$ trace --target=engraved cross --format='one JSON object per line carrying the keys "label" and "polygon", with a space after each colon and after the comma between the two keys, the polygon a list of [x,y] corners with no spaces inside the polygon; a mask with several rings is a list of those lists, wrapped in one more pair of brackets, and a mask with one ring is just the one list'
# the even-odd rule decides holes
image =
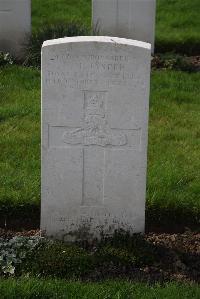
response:
{"label": "engraved cross", "polygon": [[49,146],[58,146],[58,142],[63,145],[74,146],[81,146],[83,150],[83,171],[82,202],[82,206],[101,206],[104,202],[104,182],[106,162],[106,152],[108,149],[115,150],[121,150],[125,148],[133,148],[137,149],[140,146],[141,128],[131,129],[123,129],[111,128],[108,120],[106,91],[84,91],[84,119],[82,127],[73,128],[67,127],[50,127],[50,142]]}

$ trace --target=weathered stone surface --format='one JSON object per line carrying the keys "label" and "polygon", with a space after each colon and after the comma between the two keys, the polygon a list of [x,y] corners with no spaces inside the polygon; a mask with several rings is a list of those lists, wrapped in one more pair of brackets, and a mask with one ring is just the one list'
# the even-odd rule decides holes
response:
{"label": "weathered stone surface", "polygon": [[93,0],[93,7],[92,11],[93,19],[93,28],[98,30],[101,35],[118,36],[116,37],[130,38],[132,39],[146,42],[151,43],[152,47],[152,52],[154,52],[154,46],[155,24],[156,4],[156,0]]}
{"label": "weathered stone surface", "polygon": [[143,232],[145,220],[146,159],[147,153],[148,112],[149,96],[150,59],[151,53],[150,44],[124,39],[108,37],[76,37],[53,40],[44,42],[42,50],[42,196],[41,229],[45,231],[47,235],[66,240],[100,237],[100,233],[111,234],[119,228],[133,232]]}
{"label": "weathered stone surface", "polygon": [[31,0],[1,0],[0,3],[0,51],[7,52],[11,53],[14,56],[18,58],[22,57],[24,45],[27,41],[28,36],[31,31]]}

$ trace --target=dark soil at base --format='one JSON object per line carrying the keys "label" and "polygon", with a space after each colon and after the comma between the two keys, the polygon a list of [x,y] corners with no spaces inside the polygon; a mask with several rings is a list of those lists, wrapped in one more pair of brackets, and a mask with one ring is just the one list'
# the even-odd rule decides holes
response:
{"label": "dark soil at base", "polygon": [[[168,281],[177,280],[175,281],[195,282],[200,283],[200,232],[192,232],[189,230],[182,233],[173,234],[163,233],[156,233],[152,232],[144,235],[144,241],[154,248],[155,248],[155,252],[159,255],[159,261],[152,261],[151,265],[138,267],[119,265],[117,266],[111,263],[104,265],[104,263],[89,274],[81,278],[83,281],[97,281],[107,279],[116,279],[114,278],[126,279],[143,282],[153,283],[158,282],[162,283]],[[5,229],[0,229],[0,237],[5,238],[10,238],[14,236],[29,236],[40,235],[40,230],[23,230],[19,232]],[[89,250],[93,251],[92,246]]]}
{"label": "dark soil at base", "polygon": [[200,70],[200,56],[183,56],[177,55],[171,52],[172,53],[164,54],[158,54],[160,53],[155,54],[152,60],[152,68],[154,69],[158,69],[167,70],[167,69],[171,70],[175,70],[191,72],[199,72]]}

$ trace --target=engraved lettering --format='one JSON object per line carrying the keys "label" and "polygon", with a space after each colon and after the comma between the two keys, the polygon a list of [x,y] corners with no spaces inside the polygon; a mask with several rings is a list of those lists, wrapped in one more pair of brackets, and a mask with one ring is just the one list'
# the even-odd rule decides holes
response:
{"label": "engraved lettering", "polygon": [[[142,77],[135,75],[141,67],[140,61],[137,61],[135,67],[134,72],[130,70],[130,66],[129,61],[134,59],[128,56],[116,55],[99,55],[89,54],[77,55],[70,53],[64,53],[60,55],[55,55],[50,58],[52,64],[51,70],[46,72],[45,81],[47,85],[57,85],[61,87],[67,88],[80,89],[90,89],[90,86],[96,84],[103,84],[106,88],[114,85],[135,87],[136,84],[143,84],[143,82],[138,82],[138,76],[140,79],[139,80],[143,80]],[[58,63],[58,60],[61,64],[61,70],[58,72],[53,71],[55,63]],[[67,69],[70,69],[71,62],[73,65],[73,71],[66,71],[66,68],[64,67],[65,63],[69,64]]]}

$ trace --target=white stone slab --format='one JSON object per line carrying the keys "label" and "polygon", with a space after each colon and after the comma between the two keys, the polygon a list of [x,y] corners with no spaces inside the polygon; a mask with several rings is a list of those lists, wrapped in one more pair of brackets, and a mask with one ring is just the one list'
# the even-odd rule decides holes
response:
{"label": "white stone slab", "polygon": [[112,234],[115,230],[122,229],[132,232],[143,232],[145,223],[145,203],[147,144],[149,93],[150,64],[151,48],[150,44],[136,41],[110,37],[73,37],[47,41],[43,44],[42,53],[42,189],[41,228],[49,236],[66,240],[72,240],[95,237],[99,238],[101,233]]}
{"label": "white stone slab", "polygon": [[11,53],[14,56],[19,58],[23,55],[23,51],[24,45],[27,41],[28,36],[31,31],[31,0],[0,0],[0,51],[7,52]]}
{"label": "white stone slab", "polygon": [[133,39],[151,43],[152,47],[152,54],[154,51],[155,20],[156,8],[156,0],[93,0],[92,16],[93,20],[93,28],[97,30],[100,35],[105,35],[114,36]]}

